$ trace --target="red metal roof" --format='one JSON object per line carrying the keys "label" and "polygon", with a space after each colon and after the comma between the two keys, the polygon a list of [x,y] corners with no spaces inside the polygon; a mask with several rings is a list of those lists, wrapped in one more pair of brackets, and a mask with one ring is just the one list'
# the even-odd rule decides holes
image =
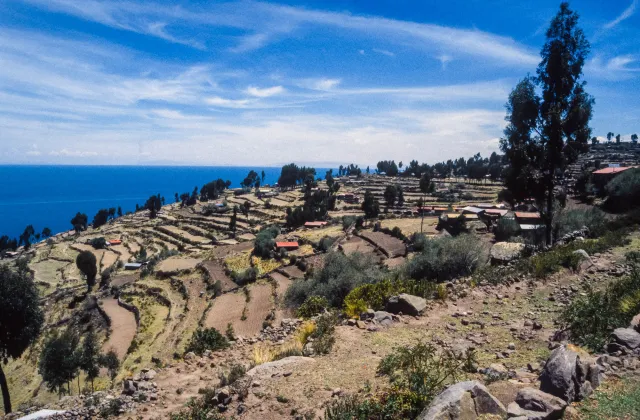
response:
{"label": "red metal roof", "polygon": [[632,168],[634,167],[607,167],[609,168],[605,168],[597,170],[592,172],[594,174],[613,174],[622,172]]}
{"label": "red metal roof", "polygon": [[276,247],[279,248],[290,248],[297,247],[299,246],[298,242],[276,242]]}
{"label": "red metal roof", "polygon": [[515,212],[516,219],[517,218],[525,218],[530,219],[535,218],[539,218],[541,217],[539,213],[537,212]]}
{"label": "red metal roof", "polygon": [[110,243],[108,244],[114,245],[118,245],[122,243],[122,241],[118,239],[114,239],[107,241]]}
{"label": "red metal roof", "polygon": [[318,227],[323,226],[327,224],[327,222],[321,221],[315,221],[311,222],[307,222],[306,221],[305,226],[310,227]]}

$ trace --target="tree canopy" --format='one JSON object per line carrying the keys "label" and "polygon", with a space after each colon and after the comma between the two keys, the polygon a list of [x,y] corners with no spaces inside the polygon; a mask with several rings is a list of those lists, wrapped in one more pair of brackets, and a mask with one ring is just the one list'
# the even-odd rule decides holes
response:
{"label": "tree canopy", "polygon": [[97,261],[95,256],[92,252],[88,251],[83,251],[76,257],[76,264],[79,270],[85,275],[88,288],[89,292],[95,283],[95,279],[97,274]]}
{"label": "tree canopy", "polygon": [[30,275],[27,271],[14,271],[5,265],[0,265],[0,306],[1,310],[0,323],[0,384],[4,401],[5,413],[12,412],[9,392],[5,376],[1,365],[8,363],[8,359],[17,359],[36,339],[40,333],[45,319],[39,303],[39,297],[37,288]]}

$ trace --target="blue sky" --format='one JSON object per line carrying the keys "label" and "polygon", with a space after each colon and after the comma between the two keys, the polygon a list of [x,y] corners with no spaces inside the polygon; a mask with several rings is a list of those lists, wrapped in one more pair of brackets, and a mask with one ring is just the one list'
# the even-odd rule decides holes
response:
{"label": "blue sky", "polygon": [[[489,0],[407,1],[214,2],[202,0],[171,2],[80,0],[0,0],[0,163],[249,165],[277,165],[291,161],[321,165],[352,162],[370,164],[382,159],[434,161],[495,151],[504,126],[504,104],[513,85],[528,73],[534,74],[548,23],[559,7],[558,1],[514,2]],[[612,131],[626,138],[640,131],[640,0],[571,2],[571,7],[581,14],[581,24],[593,48],[584,72],[589,92],[597,98],[592,126],[598,137]]]}

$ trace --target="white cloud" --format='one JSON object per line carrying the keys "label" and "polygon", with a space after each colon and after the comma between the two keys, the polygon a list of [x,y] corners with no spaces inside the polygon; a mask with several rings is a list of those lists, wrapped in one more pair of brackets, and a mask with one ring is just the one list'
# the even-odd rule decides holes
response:
{"label": "white cloud", "polygon": [[638,4],[638,0],[633,0],[631,4],[617,17],[612,21],[604,25],[604,29],[611,29],[616,26],[623,21],[627,19],[633,15]]}
{"label": "white cloud", "polygon": [[440,61],[442,69],[445,70],[449,62],[453,59],[450,55],[444,54],[441,55],[436,58]]}
{"label": "white cloud", "polygon": [[50,151],[49,154],[50,156],[59,157],[93,157],[98,156],[98,153],[93,151],[70,150],[66,149],[67,148],[57,151]]}
{"label": "white cloud", "polygon": [[341,83],[341,79],[321,78],[315,79],[306,79],[298,81],[297,84],[300,87],[307,89],[323,91],[329,91],[337,87]]}
{"label": "white cloud", "polygon": [[250,86],[246,89],[246,93],[252,96],[263,98],[281,94],[286,90],[281,86],[275,86],[268,88],[261,88]]}
{"label": "white cloud", "polygon": [[207,104],[219,107],[232,108],[244,108],[251,103],[250,101],[245,99],[239,100],[223,98],[218,96],[213,96],[215,97],[211,97],[204,99]]}
{"label": "white cloud", "polygon": [[384,55],[391,57],[395,57],[395,53],[392,52],[387,50],[374,48],[373,51],[378,53]]}
{"label": "white cloud", "polygon": [[632,78],[639,74],[640,74],[640,66],[636,65],[635,67],[630,65],[639,61],[638,58],[632,55],[619,55],[606,60],[601,56],[595,56],[592,60],[588,61],[585,67],[585,72],[587,76],[593,76],[610,80],[622,80]]}

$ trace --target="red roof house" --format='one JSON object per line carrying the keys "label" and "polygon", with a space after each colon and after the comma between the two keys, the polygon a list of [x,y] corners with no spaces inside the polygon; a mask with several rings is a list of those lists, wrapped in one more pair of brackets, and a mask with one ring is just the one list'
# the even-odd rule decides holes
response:
{"label": "red roof house", "polygon": [[288,250],[293,249],[297,249],[300,247],[299,246],[298,242],[276,242],[276,248],[279,249],[286,249]]}
{"label": "red roof house", "polygon": [[310,227],[313,228],[318,227],[322,227],[328,224],[324,221],[314,221],[312,222],[307,222],[303,225],[306,227]]}

